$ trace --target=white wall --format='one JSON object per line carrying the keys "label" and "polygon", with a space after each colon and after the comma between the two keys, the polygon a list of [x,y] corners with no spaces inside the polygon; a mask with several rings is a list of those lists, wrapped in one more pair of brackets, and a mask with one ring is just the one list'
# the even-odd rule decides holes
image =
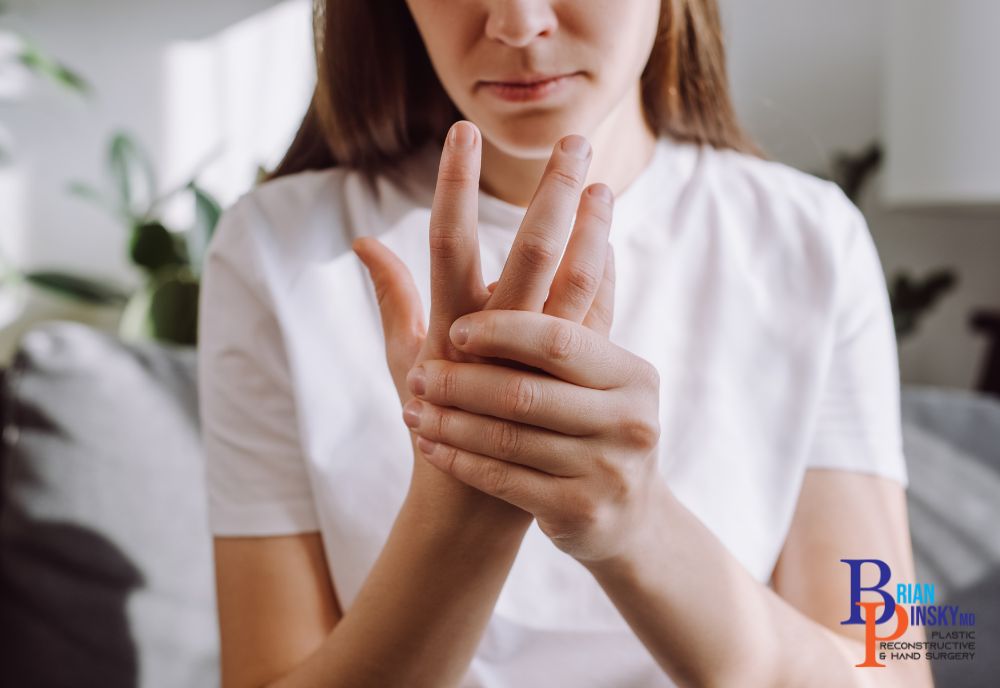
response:
{"label": "white wall", "polygon": [[[131,282],[137,278],[124,257],[123,231],[99,211],[61,191],[70,179],[94,179],[99,172],[107,133],[125,124],[145,142],[169,179],[178,180],[220,134],[228,140],[231,150],[204,178],[225,201],[247,184],[253,157],[273,158],[286,144],[304,107],[313,78],[305,17],[309,0],[294,0],[299,18],[287,17],[284,32],[299,20],[301,38],[267,42],[246,25],[277,0],[164,0],[155,3],[130,0],[17,0],[7,3],[24,29],[94,81],[100,98],[88,105],[51,88],[32,88],[29,101],[14,108],[0,104],[0,120],[9,123],[19,144],[19,165],[13,170],[0,170],[0,247],[22,265],[77,268]],[[807,170],[821,169],[834,149],[858,150],[881,133],[882,60],[888,19],[885,3],[862,0],[720,0],[729,44],[729,63],[737,108],[751,132],[772,157]],[[971,308],[1000,305],[1000,217],[972,218],[888,211],[878,202],[879,179],[861,200],[888,274],[905,267],[919,273],[944,265],[959,269],[960,285],[924,322],[919,333],[902,344],[900,354],[904,382],[972,386],[985,346],[966,326]],[[33,310],[57,315],[66,306],[35,296]],[[5,305],[0,295],[0,324],[3,328]],[[0,358],[5,342],[0,332]]]}
{"label": "white wall", "polygon": [[[863,0],[753,0],[720,0],[729,44],[729,63],[737,109],[751,133],[772,157],[807,170],[821,169],[832,150],[857,150],[881,135],[883,82],[882,64],[888,32],[886,3]],[[974,386],[986,344],[967,327],[972,308],[1000,308],[1000,217],[888,210],[880,201],[881,180],[878,176],[860,199],[888,275],[905,268],[919,275],[940,266],[956,268],[960,284],[927,317],[914,337],[903,341],[900,348],[901,371],[904,382],[965,387]]]}
{"label": "white wall", "polygon": [[[90,102],[45,83],[32,83],[15,103],[0,104],[0,120],[9,130],[15,145],[15,164],[0,169],[0,251],[22,269],[41,268],[81,272],[135,287],[141,278],[126,257],[126,230],[104,211],[64,191],[69,181],[82,180],[101,186],[106,145],[113,130],[123,128],[131,132],[155,162],[162,191],[184,183],[207,153],[221,151],[199,180],[226,205],[251,185],[257,164],[274,165],[288,145],[306,107],[314,82],[309,0],[238,0],[135,2],[131,0],[49,0],[45,3],[15,0],[3,18],[91,81],[95,96]],[[39,319],[73,317],[113,329],[117,313],[77,305],[36,290],[0,290],[0,361],[8,355],[21,332]],[[191,206],[179,203],[169,207],[167,217],[179,229],[191,219]]]}

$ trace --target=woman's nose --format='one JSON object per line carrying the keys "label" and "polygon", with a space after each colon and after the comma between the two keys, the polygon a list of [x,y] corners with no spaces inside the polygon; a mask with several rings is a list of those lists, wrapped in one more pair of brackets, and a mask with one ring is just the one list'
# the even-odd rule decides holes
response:
{"label": "woman's nose", "polygon": [[555,13],[549,0],[497,0],[488,4],[488,17],[485,30],[487,37],[513,47],[525,47],[537,37],[551,35],[557,24]]}

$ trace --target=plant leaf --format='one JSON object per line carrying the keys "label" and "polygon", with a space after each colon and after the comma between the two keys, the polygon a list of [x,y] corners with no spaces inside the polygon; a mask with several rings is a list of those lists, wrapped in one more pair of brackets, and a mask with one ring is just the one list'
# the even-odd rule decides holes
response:
{"label": "plant leaf", "polygon": [[87,81],[81,76],[64,65],[45,54],[36,46],[25,40],[26,44],[21,53],[17,56],[17,60],[28,69],[38,75],[46,78],[66,88],[82,94],[89,94],[92,90]]}
{"label": "plant leaf", "polygon": [[[156,196],[156,181],[151,162],[148,157],[129,134],[118,130],[113,136],[109,145],[107,164],[109,174],[119,194],[118,203],[123,217],[132,222],[145,217]],[[144,196],[137,197],[137,189],[141,189]]]}
{"label": "plant leaf", "polygon": [[113,201],[108,198],[104,193],[92,186],[84,182],[79,181],[69,182],[66,188],[67,193],[78,197],[86,201],[91,202],[112,214],[117,216],[118,210]]}
{"label": "plant leaf", "polygon": [[221,205],[208,193],[193,181],[188,185],[194,195],[196,216],[194,225],[188,233],[188,251],[191,258],[191,264],[196,273],[200,273],[205,253],[210,242],[222,213]]}
{"label": "plant leaf", "polygon": [[133,228],[129,251],[132,261],[138,266],[153,272],[172,265],[182,265],[186,263],[185,257],[179,253],[174,236],[163,224],[154,221],[138,224]]}
{"label": "plant leaf", "polygon": [[198,280],[186,270],[180,270],[159,278],[152,288],[148,315],[151,333],[155,339],[176,344],[195,346],[197,338],[199,284]]}
{"label": "plant leaf", "polygon": [[30,283],[42,288],[58,293],[63,296],[98,305],[122,305],[128,298],[128,293],[117,286],[108,282],[72,274],[52,271],[32,271],[24,274],[24,278]]}

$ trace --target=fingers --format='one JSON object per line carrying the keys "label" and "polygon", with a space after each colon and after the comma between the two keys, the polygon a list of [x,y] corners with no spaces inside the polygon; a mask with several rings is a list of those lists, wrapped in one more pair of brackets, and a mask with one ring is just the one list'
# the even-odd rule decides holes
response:
{"label": "fingers", "polygon": [[480,491],[503,500],[539,518],[549,518],[551,513],[558,513],[563,491],[558,483],[560,478],[534,469],[431,441],[418,436],[416,444],[428,462],[462,482]]}
{"label": "fingers", "polygon": [[461,121],[452,126],[442,152],[429,226],[431,299],[431,321],[429,334],[436,335],[445,330],[456,317],[479,308],[488,296],[481,277],[480,256],[477,234],[479,181],[481,158],[481,134],[471,122]]}
{"label": "fingers", "polygon": [[600,287],[582,324],[587,328],[608,338],[613,321],[615,290],[615,272],[613,248],[609,241],[606,249],[604,270]]}
{"label": "fingers", "polygon": [[509,310],[491,310],[468,314],[455,322],[451,331],[452,342],[458,351],[478,356],[515,361],[552,375],[563,381],[595,390],[623,387],[637,380],[653,380],[654,372],[648,362],[611,342],[604,335],[577,324],[547,314]]}
{"label": "fingers", "polygon": [[407,376],[408,387],[416,397],[437,405],[455,407],[469,412],[522,423],[573,436],[589,436],[606,432],[612,428],[615,421],[608,409],[608,399],[599,396],[599,391],[569,384],[548,375],[515,370],[507,366],[482,363],[458,363],[437,358],[421,362],[412,368]]}
{"label": "fingers", "polygon": [[581,195],[574,226],[568,245],[556,272],[543,312],[578,323],[582,322],[587,314],[602,282],[606,261],[605,257],[611,223],[613,198],[610,188],[603,184],[593,184]]}
{"label": "fingers", "polygon": [[577,135],[570,135],[560,140],[554,148],[553,153],[516,236],[496,287],[487,304],[487,308],[541,311],[549,291],[559,258],[563,250],[591,159],[591,148],[586,139]]}
{"label": "fingers", "polygon": [[564,435],[528,425],[470,413],[460,409],[440,406],[413,398],[407,402],[403,410],[404,420],[411,430],[424,438],[474,453],[493,457],[531,467],[553,475],[572,477],[584,474],[589,467],[590,456],[581,456],[579,441]]}
{"label": "fingers", "polygon": [[425,328],[419,294],[408,268],[394,253],[373,237],[360,237],[353,242],[352,248],[367,269],[373,284],[379,308],[386,347],[386,354],[390,369],[399,388],[406,388],[401,382],[416,357],[425,335]]}

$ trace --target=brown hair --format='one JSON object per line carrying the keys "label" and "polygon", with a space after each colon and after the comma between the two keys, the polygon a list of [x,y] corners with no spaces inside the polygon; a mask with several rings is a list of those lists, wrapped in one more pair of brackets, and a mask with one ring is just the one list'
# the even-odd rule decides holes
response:
{"label": "brown hair", "polygon": [[[431,139],[443,143],[448,127],[462,116],[438,80],[409,10],[404,1],[315,0],[314,24],[317,83],[309,108],[284,158],[266,180],[302,171],[342,166],[361,170],[370,183],[378,172],[395,176],[400,162]],[[766,157],[740,127],[730,98],[723,37],[717,0],[662,0],[657,38],[640,79],[645,118],[656,135],[740,151],[758,157]]]}

